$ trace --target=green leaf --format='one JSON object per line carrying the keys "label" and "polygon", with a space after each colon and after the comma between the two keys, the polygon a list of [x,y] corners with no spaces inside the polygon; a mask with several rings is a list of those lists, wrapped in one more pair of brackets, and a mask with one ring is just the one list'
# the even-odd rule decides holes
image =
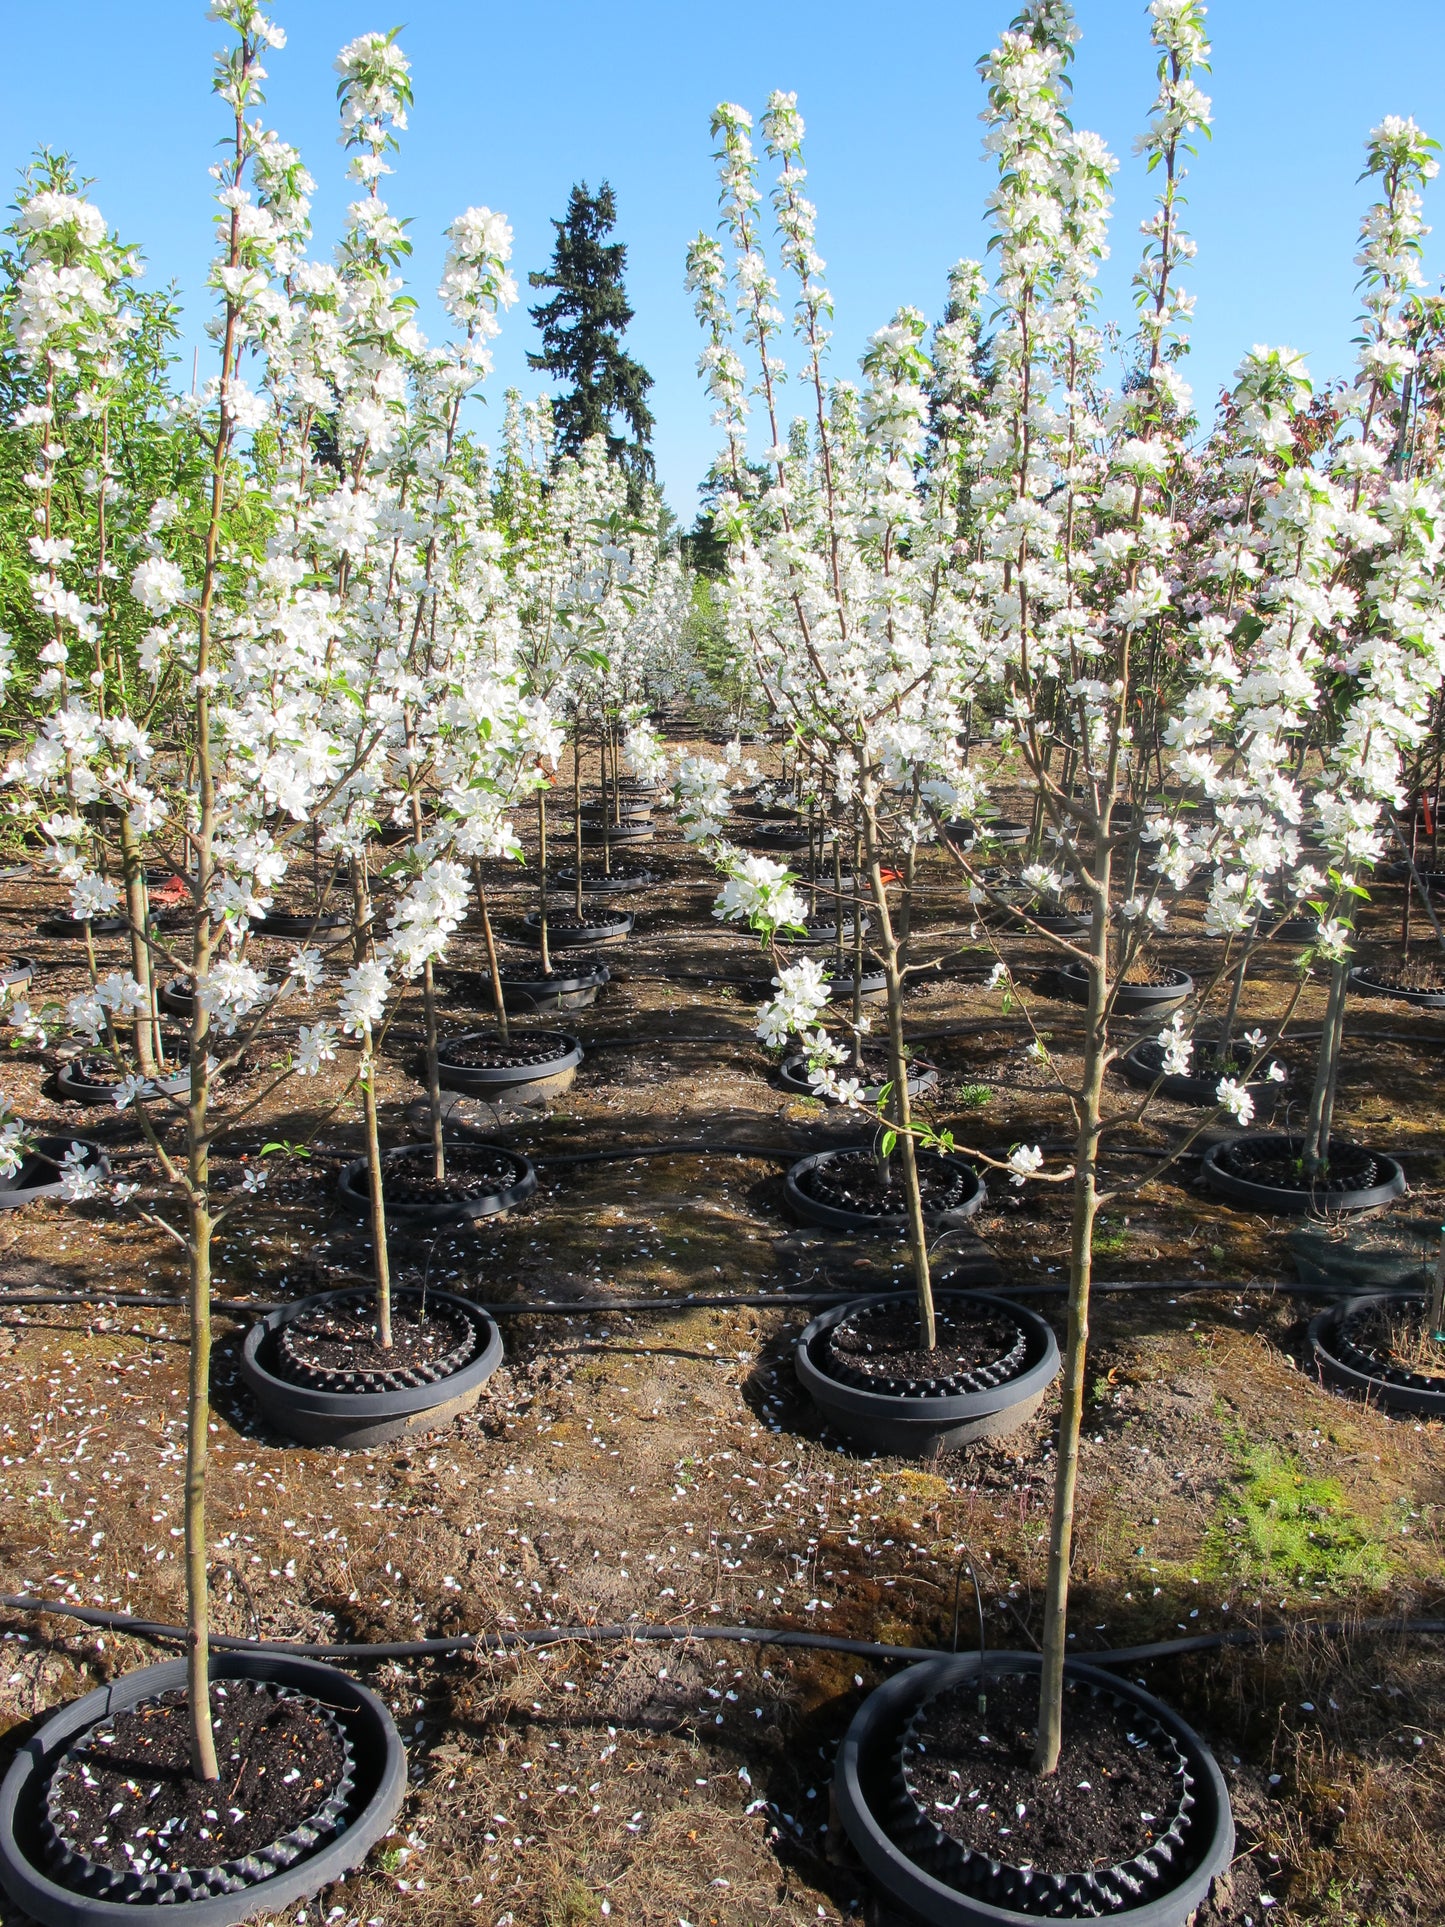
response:
{"label": "green leaf", "polygon": [[890,1156],[897,1143],[897,1132],[891,1129],[885,1132],[882,1143],[882,1154],[885,1158]]}
{"label": "green leaf", "polygon": [[261,1147],[259,1155],[264,1157],[274,1152],[283,1152],[288,1155],[308,1159],[311,1155],[310,1150],[303,1145],[282,1140],[269,1142]]}

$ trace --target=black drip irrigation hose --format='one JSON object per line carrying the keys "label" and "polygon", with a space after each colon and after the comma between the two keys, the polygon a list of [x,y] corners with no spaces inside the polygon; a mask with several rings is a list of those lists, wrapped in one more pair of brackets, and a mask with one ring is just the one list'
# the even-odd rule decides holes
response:
{"label": "black drip irrigation hose", "polygon": [[[909,1288],[877,1280],[849,1290],[735,1293],[556,1301],[469,1301],[491,1316],[594,1316],[618,1313],[690,1311],[700,1309],[757,1309],[852,1304],[866,1296],[895,1289],[905,1296]],[[1358,1284],[1325,1285],[1283,1280],[1224,1281],[1205,1279],[1098,1280],[1091,1284],[1091,1294],[1215,1293],[1329,1300],[1359,1294]],[[95,1304],[184,1311],[188,1302],[184,1297],[107,1291],[100,1287],[66,1292],[0,1294],[0,1310]],[[994,1296],[1067,1297],[1068,1282],[1022,1280],[987,1284],[942,1273],[934,1278],[938,1290],[983,1290]],[[287,1308],[296,1301],[236,1300],[216,1297],[211,1300],[211,1314],[230,1317],[264,1316]]]}
{"label": "black drip irrigation hose", "polygon": [[[932,1660],[946,1654],[947,1648],[905,1646],[785,1628],[636,1622],[548,1627],[395,1642],[307,1643],[211,1635],[210,1645],[221,1652],[259,1651],[321,1660],[390,1661],[448,1657],[577,1643],[721,1641],[827,1651],[886,1662]],[[1386,1617],[1231,1629],[1125,1647],[1090,1649],[1075,1656],[1103,1666],[1121,1666],[1192,1653],[1280,1643],[1297,1636],[1346,1637],[1379,1633],[1411,1637],[1445,1635],[1445,1619]],[[23,1595],[0,1595],[0,1608],[17,1612],[54,1614],[76,1619],[87,1625],[158,1643],[188,1644],[186,1628],[124,1614]]]}

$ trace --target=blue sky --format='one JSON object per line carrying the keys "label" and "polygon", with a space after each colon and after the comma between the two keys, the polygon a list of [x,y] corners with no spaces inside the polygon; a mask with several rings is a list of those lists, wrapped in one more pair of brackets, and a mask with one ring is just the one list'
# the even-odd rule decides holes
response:
{"label": "blue sky", "polygon": [[[525,270],[544,265],[573,180],[610,178],[617,192],[636,317],[628,343],[654,375],[659,469],[675,511],[688,521],[716,439],[694,369],[700,341],[681,279],[687,239],[716,218],[707,113],[723,97],[759,111],[771,86],[795,89],[809,128],[807,156],[836,307],[834,368],[850,373],[867,334],[903,302],[937,315],[950,262],[981,250],[988,174],[980,153],[978,58],[1007,23],[1014,0],[918,0],[908,9],[844,0],[741,1],[715,8],[647,0],[550,0],[527,6],[436,0],[276,0],[290,44],[270,58],[267,121],[301,147],[318,182],[317,231],[329,240],[348,195],[335,136],[333,54],[355,32],[404,22],[418,102],[387,197],[413,221],[415,284],[431,327],[445,222],[468,203],[498,207],[512,219],[523,300],[507,317],[486,417],[498,421],[504,385],[537,386],[524,361],[536,334],[526,314]],[[1201,398],[1213,394],[1251,342],[1287,343],[1306,352],[1317,378],[1348,371],[1355,312],[1353,246],[1364,190],[1356,185],[1364,133],[1386,112],[1408,113],[1445,139],[1445,7],[1437,0],[1217,0],[1210,10],[1215,131],[1192,168],[1188,222],[1201,250],[1189,279],[1198,297],[1190,375]],[[205,369],[204,280],[210,241],[207,167],[224,122],[209,89],[209,53],[219,34],[199,0],[5,0],[6,57],[0,76],[0,163],[8,183],[37,142],[71,150],[112,224],[145,249],[152,282],[179,281]],[[1129,151],[1154,89],[1142,0],[1080,0],[1075,123],[1099,129],[1122,160],[1105,311],[1128,324],[1127,285],[1149,189]],[[1426,214],[1445,224],[1445,179]],[[1441,256],[1432,238],[1427,263],[1433,279]]]}

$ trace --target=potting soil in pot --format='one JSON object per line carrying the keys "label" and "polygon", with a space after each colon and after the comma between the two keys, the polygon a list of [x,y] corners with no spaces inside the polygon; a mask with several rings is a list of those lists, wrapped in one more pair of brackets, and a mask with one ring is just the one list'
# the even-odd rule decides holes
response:
{"label": "potting soil in pot", "polygon": [[442,1046],[441,1057],[446,1065],[470,1069],[511,1069],[549,1063],[567,1052],[571,1044],[559,1036],[549,1035],[504,1043],[498,1038],[494,1040],[472,1038],[463,1043],[447,1043]]}
{"label": "potting soil in pot", "polygon": [[461,1370],[476,1353],[480,1342],[478,1326],[450,1310],[421,1309],[421,1300],[392,1302],[392,1347],[383,1348],[377,1335],[374,1306],[368,1294],[358,1294],[353,1302],[320,1307],[282,1325],[276,1338],[279,1375],[294,1382],[332,1391],[389,1390],[434,1383]]}
{"label": "potting soil in pot", "polygon": [[1286,1144],[1257,1140],[1223,1145],[1216,1154],[1216,1162],[1231,1175],[1251,1183],[1296,1191],[1312,1190],[1317,1193],[1370,1190],[1380,1178],[1378,1162],[1362,1147],[1331,1144],[1327,1172],[1308,1179],[1303,1172],[1299,1155]]}
{"label": "potting soil in pot", "polygon": [[519,1160],[508,1153],[491,1147],[454,1143],[446,1146],[446,1178],[436,1179],[429,1147],[405,1158],[391,1158],[386,1163],[383,1183],[386,1199],[399,1204],[464,1204],[475,1198],[508,1190],[520,1181],[524,1169]]}
{"label": "potting soil in pot", "polygon": [[[877,1164],[870,1150],[860,1149],[837,1153],[811,1168],[804,1181],[811,1196],[821,1203],[854,1212],[873,1215],[902,1215],[906,1209],[900,1164],[890,1160],[889,1171],[890,1181],[886,1189],[879,1185]],[[918,1173],[923,1209],[930,1214],[955,1208],[973,1190],[968,1174],[934,1160],[919,1158]]]}
{"label": "potting soil in pot", "polygon": [[1433,961],[1409,962],[1394,959],[1362,967],[1357,975],[1368,984],[1387,990],[1391,989],[1430,994],[1445,994],[1445,966]]}
{"label": "potting soil in pot", "polygon": [[[193,1777],[190,1761],[190,1715],[186,1693],[173,1691],[111,1715],[83,1734],[65,1753],[50,1780],[46,1800],[48,1853],[62,1877],[91,1891],[138,1891],[147,1880],[169,1886],[184,1869],[211,1870],[271,1847],[309,1822],[319,1835],[336,1831],[344,1819],[344,1795],[350,1776],[348,1749],[334,1716],[316,1700],[263,1682],[230,1678],[211,1685],[211,1711],[221,1779],[208,1784]],[[262,1866],[248,1876],[254,1880],[272,1869]],[[202,1879],[196,1885],[205,1892],[215,1884]],[[315,1844],[311,1836],[295,1853]]]}
{"label": "potting soil in pot", "polygon": [[1435,1338],[1429,1323],[1427,1302],[1423,1297],[1367,1306],[1346,1316],[1339,1326],[1337,1350],[1343,1360],[1378,1377],[1435,1380],[1445,1386],[1445,1343]]}
{"label": "potting soil in pot", "polygon": [[1039,1777],[1031,1767],[1039,1699],[1038,1675],[1007,1674],[985,1678],[983,1711],[976,1678],[927,1702],[912,1727],[903,1760],[905,1781],[920,1810],[962,1849],[1046,1874],[1084,1873],[1126,1862],[1153,1847],[1177,1820],[1187,1797],[1179,1753],[1165,1734],[1133,1708],[1075,1684],[1065,1685],[1062,1747],[1057,1772]]}
{"label": "potting soil in pot", "polygon": [[985,1383],[994,1384],[1022,1368],[1026,1347],[1022,1328],[986,1311],[971,1312],[938,1306],[935,1319],[936,1345],[931,1351],[923,1348],[916,1304],[910,1300],[859,1307],[828,1331],[822,1363],[831,1375],[882,1394],[908,1396],[924,1386],[940,1393],[978,1389]]}

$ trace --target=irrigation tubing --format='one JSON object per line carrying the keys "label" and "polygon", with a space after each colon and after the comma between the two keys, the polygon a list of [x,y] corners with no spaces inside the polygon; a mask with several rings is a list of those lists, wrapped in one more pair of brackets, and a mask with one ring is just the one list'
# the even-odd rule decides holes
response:
{"label": "irrigation tubing", "polygon": [[[856,1303],[860,1298],[895,1287],[882,1280],[847,1290],[709,1294],[558,1301],[469,1301],[493,1317],[572,1317],[620,1313],[820,1306]],[[1214,1292],[1237,1296],[1263,1293],[1283,1297],[1326,1300],[1359,1294],[1358,1284],[1332,1286],[1294,1281],[1222,1281],[1206,1279],[1094,1280],[1090,1292],[1116,1295]],[[130,1308],[185,1309],[188,1301],[178,1296],[108,1291],[100,1287],[63,1292],[0,1294],[0,1310],[104,1304]],[[994,1296],[1067,1297],[1067,1282],[1022,1280],[985,1284],[939,1272],[935,1281],[940,1289],[979,1290]],[[236,1300],[217,1297],[210,1302],[213,1315],[232,1317],[266,1316],[297,1301]]]}
{"label": "irrigation tubing", "polygon": [[[210,1646],[223,1651],[261,1651],[320,1660],[391,1661],[436,1658],[576,1643],[720,1641],[819,1650],[884,1661],[934,1660],[949,1649],[860,1640],[799,1629],[639,1622],[548,1627],[395,1642],[307,1643],[211,1635]],[[1091,1649],[1077,1655],[1092,1664],[1120,1666],[1200,1652],[1279,1643],[1298,1636],[1346,1637],[1378,1633],[1415,1637],[1445,1634],[1445,1619],[1387,1617],[1237,1628],[1126,1647]],[[188,1644],[188,1632],[182,1627],[60,1601],[0,1594],[0,1609],[29,1613],[48,1613],[72,1618],[93,1627],[159,1643]]]}

